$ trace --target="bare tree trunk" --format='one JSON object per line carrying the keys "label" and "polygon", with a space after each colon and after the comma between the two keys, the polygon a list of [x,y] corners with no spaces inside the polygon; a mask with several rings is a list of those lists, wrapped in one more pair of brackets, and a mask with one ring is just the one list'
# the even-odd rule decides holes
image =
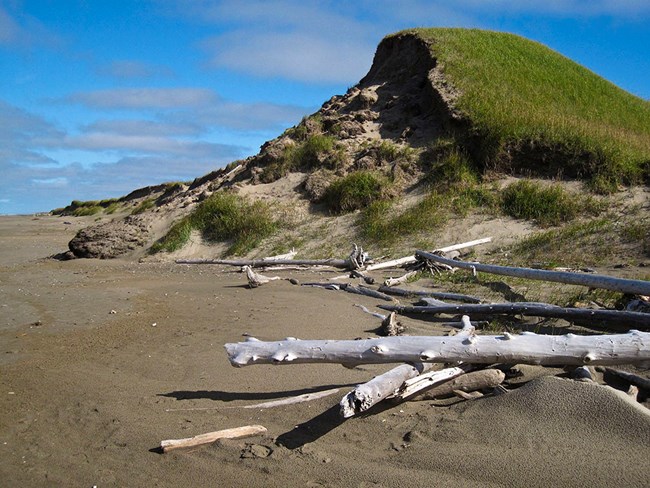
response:
{"label": "bare tree trunk", "polygon": [[609,325],[625,325],[628,329],[632,326],[643,328],[650,328],[650,314],[638,312],[630,312],[614,310],[599,310],[575,308],[564,308],[548,304],[527,302],[513,303],[479,304],[452,304],[427,306],[378,305],[379,308],[390,311],[395,311],[402,314],[447,314],[492,315],[518,315],[554,318],[560,318],[572,321],[577,320],[605,323]]}
{"label": "bare tree trunk", "polygon": [[424,251],[416,251],[416,257],[455,267],[475,270],[500,275],[514,276],[528,279],[548,281],[587,286],[593,288],[607,289],[624,293],[643,295],[650,295],[650,281],[622,279],[603,275],[586,274],[530,269],[464,262],[446,258]]}
{"label": "bare tree trunk", "polygon": [[561,336],[539,335],[531,333],[494,335],[455,336],[451,337],[402,336],[360,340],[287,340],[276,342],[265,342],[253,340],[225,345],[231,364],[238,367],[255,364],[337,363],[351,365],[378,363],[451,362],[460,361],[485,364],[504,362],[546,365],[610,365],[617,364],[650,363],[650,333],[634,331],[624,334],[596,335],[582,336],[571,334]]}
{"label": "bare tree trunk", "polygon": [[264,259],[252,260],[237,260],[215,259],[196,259],[182,260],[183,259],[174,261],[178,264],[216,264],[240,267],[247,266],[254,268],[266,267],[271,265],[276,266],[282,265],[301,266],[326,266],[344,269],[348,269],[349,265],[348,261],[343,259],[300,260],[292,259],[278,259],[273,261],[269,261]]}

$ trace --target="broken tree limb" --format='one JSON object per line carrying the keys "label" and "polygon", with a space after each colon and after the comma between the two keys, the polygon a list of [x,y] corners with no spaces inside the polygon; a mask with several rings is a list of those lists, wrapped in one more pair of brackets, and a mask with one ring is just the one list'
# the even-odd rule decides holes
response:
{"label": "broken tree limb", "polygon": [[392,295],[406,297],[427,297],[436,298],[442,300],[449,300],[470,303],[480,303],[481,299],[477,297],[463,294],[442,292],[434,292],[423,290],[409,290],[381,285],[378,291]]}
{"label": "broken tree limb", "polygon": [[252,288],[255,288],[271,281],[280,280],[281,278],[277,276],[270,277],[257,273],[249,266],[244,266],[243,270],[246,274],[249,286]]}
{"label": "broken tree limb", "polygon": [[383,286],[385,288],[389,288],[397,285],[406,283],[411,278],[417,275],[417,271],[411,271],[397,278],[389,278],[384,281]]}
{"label": "broken tree limb", "polygon": [[[372,264],[366,267],[366,271],[370,271],[395,267],[401,267],[407,264],[413,263],[417,261],[417,257],[414,255],[380,263]],[[449,252],[467,248],[482,244],[491,242],[492,238],[490,237],[485,238],[449,246],[434,250],[437,252]]]}
{"label": "broken tree limb", "polygon": [[263,434],[267,432],[266,428],[260,425],[251,425],[212,432],[199,435],[189,438],[166,440],[161,441],[160,446],[164,453],[177,449],[193,447],[211,443],[224,438],[230,439],[246,437]]}
{"label": "broken tree limb", "polygon": [[447,397],[454,395],[456,391],[470,392],[495,387],[503,382],[505,378],[505,373],[497,369],[484,369],[486,370],[472,371],[431,387],[427,391],[409,399],[410,400],[429,400]]}
{"label": "broken tree limb", "polygon": [[600,310],[576,308],[565,308],[547,304],[526,302],[518,303],[513,303],[479,304],[453,304],[430,306],[379,305],[378,307],[389,311],[395,311],[402,314],[455,314],[460,313],[474,315],[518,315],[565,319],[570,321],[579,320],[595,321],[612,325],[624,325],[628,328],[632,327],[650,328],[650,314],[638,312],[630,312],[614,310]]}
{"label": "broken tree limb", "polygon": [[[618,377],[640,388],[650,392],[650,379],[644,378],[635,374],[624,371],[617,370],[612,368],[602,368],[602,371],[606,374],[610,374]],[[596,369],[600,371],[600,368]]]}
{"label": "broken tree limb", "polygon": [[337,363],[352,365],[380,363],[449,362],[460,361],[485,364],[500,362],[546,365],[580,365],[584,364],[599,365],[650,363],[650,333],[635,330],[624,334],[610,334],[582,336],[571,334],[559,336],[524,333],[517,335],[510,334],[439,337],[427,336],[404,336],[359,340],[288,340],[273,342],[250,340],[246,342],[225,344],[231,364],[237,367],[256,364]]}
{"label": "broken tree limb", "polygon": [[369,296],[375,298],[387,301],[394,302],[395,300],[393,297],[377,291],[373,289],[361,286],[359,287],[349,284],[341,284],[340,287],[345,291],[351,293]]}
{"label": "broken tree limb", "polygon": [[397,316],[395,312],[391,312],[390,314],[383,319],[380,328],[380,335],[385,336],[396,336],[400,335],[404,332],[405,328],[397,319]]}
{"label": "broken tree limb", "polygon": [[[384,399],[396,395],[404,389],[406,383],[425,374],[429,375],[429,384],[434,384],[435,381],[441,381],[463,373],[468,369],[450,368],[441,371],[429,372],[435,365],[417,362],[412,364],[404,364],[396,367],[385,373],[374,378],[368,382],[360,385],[343,397],[340,403],[340,413],[345,419],[367,410]],[[463,316],[463,328],[458,334],[470,335],[474,330],[468,316]],[[430,379],[432,374],[437,375],[438,380]]]}
{"label": "broken tree limb", "polygon": [[491,273],[492,274],[512,276],[529,279],[547,281],[586,286],[593,288],[607,289],[624,293],[643,295],[650,295],[650,281],[624,279],[601,275],[564,272],[512,267],[465,262],[449,259],[424,251],[417,251],[415,255],[422,259],[455,267]]}

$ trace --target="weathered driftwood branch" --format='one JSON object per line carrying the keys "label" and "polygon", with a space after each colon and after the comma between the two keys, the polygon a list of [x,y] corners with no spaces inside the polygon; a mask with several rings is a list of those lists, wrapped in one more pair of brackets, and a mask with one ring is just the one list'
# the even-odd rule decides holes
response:
{"label": "weathered driftwood branch", "polygon": [[241,427],[217,431],[199,435],[189,438],[166,440],[161,441],[160,446],[165,453],[176,449],[193,447],[211,443],[223,438],[229,439],[246,437],[263,434],[267,432],[266,428],[260,425],[251,425]]}
{"label": "weathered driftwood branch", "polygon": [[298,260],[296,259],[278,259],[271,262],[263,259],[251,260],[238,260],[216,259],[191,259],[187,260],[176,260],[176,264],[216,264],[240,267],[247,266],[254,268],[266,267],[270,265],[312,266],[326,266],[344,269],[348,269],[349,264],[347,260],[343,259]]}
{"label": "weathered driftwood branch", "polygon": [[297,254],[297,252],[294,247],[292,250],[286,253],[272,256],[266,257],[261,260],[266,261],[274,262],[280,260],[293,260]]}
{"label": "weathered driftwood branch", "polygon": [[650,295],[650,281],[623,279],[602,275],[574,273],[511,267],[465,262],[449,259],[424,251],[417,251],[416,254],[419,258],[455,267],[475,270],[500,275],[514,276],[529,279],[556,282],[579,285],[639,295]]}
{"label": "weathered driftwood branch", "polygon": [[[366,271],[370,271],[395,267],[399,267],[416,262],[418,260],[416,255],[412,255],[397,259],[380,263],[372,264],[366,267]],[[463,243],[452,245],[435,250],[435,252],[440,252],[445,253],[467,248],[482,244],[491,242],[492,238],[490,237],[480,239]]]}
{"label": "weathered driftwood branch", "polygon": [[379,305],[379,308],[404,314],[455,314],[459,313],[473,315],[477,314],[488,315],[493,314],[534,316],[552,318],[560,318],[568,320],[587,320],[610,324],[625,324],[628,329],[632,326],[644,329],[650,327],[650,314],[638,312],[632,312],[613,310],[599,310],[576,308],[564,308],[548,304],[527,302],[516,303],[478,304],[453,304],[430,306]]}
{"label": "weathered driftwood branch", "polygon": [[231,364],[238,367],[255,364],[337,363],[351,365],[378,363],[413,362],[463,362],[487,364],[499,362],[521,363],[545,365],[580,365],[584,364],[601,365],[650,363],[650,333],[635,330],[624,334],[594,335],[582,336],[570,334],[560,336],[542,335],[531,333],[494,335],[456,336],[449,337],[403,336],[361,340],[287,340],[275,342],[265,342],[253,340],[225,345]]}
{"label": "weathered driftwood branch", "polygon": [[254,272],[250,266],[244,266],[243,270],[246,274],[249,285],[252,288],[254,288],[267,283],[271,281],[280,280],[281,278],[277,276],[270,277]]}
{"label": "weathered driftwood branch", "polygon": [[503,382],[505,378],[505,373],[497,369],[487,369],[483,370],[469,372],[439,384],[430,388],[425,392],[409,399],[411,400],[428,400],[447,397],[454,395],[456,391],[470,392],[495,387]]}
{"label": "weathered driftwood branch", "polygon": [[423,290],[410,290],[386,286],[383,285],[379,287],[379,291],[387,294],[404,297],[427,297],[436,298],[442,300],[449,300],[470,303],[480,303],[481,299],[477,297],[463,294],[443,292],[435,292]]}
{"label": "weathered driftwood branch", "polygon": [[388,295],[367,287],[363,286],[358,287],[350,284],[342,284],[341,287],[344,291],[351,293],[363,295],[391,302],[395,302],[394,298]]}
{"label": "weathered driftwood branch", "polygon": [[[386,398],[394,396],[404,389],[406,382],[424,374],[429,374],[428,386],[437,381],[442,381],[463,373],[468,369],[454,368],[449,368],[445,370],[428,373],[434,366],[433,364],[416,362],[412,364],[405,364],[398,366],[383,374],[377,376],[368,382],[358,386],[342,398],[340,405],[340,413],[345,419],[365,411]],[[463,316],[463,328],[458,334],[470,335],[474,330],[467,316]],[[430,374],[437,374],[437,379],[430,378]]]}
{"label": "weathered driftwood branch", "polygon": [[385,288],[389,288],[397,285],[406,283],[412,277],[417,275],[417,271],[411,271],[397,278],[389,278],[384,281],[383,286]]}

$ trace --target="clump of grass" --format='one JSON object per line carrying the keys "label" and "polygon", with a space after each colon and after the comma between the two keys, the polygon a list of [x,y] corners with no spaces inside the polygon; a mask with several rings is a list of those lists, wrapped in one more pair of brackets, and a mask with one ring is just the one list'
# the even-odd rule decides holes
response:
{"label": "clump of grass", "polygon": [[72,215],[77,217],[84,216],[89,216],[94,215],[103,211],[103,207],[102,207],[94,202],[84,202],[84,205],[76,207],[72,212]]}
{"label": "clump of grass", "polygon": [[326,189],[323,200],[330,212],[337,214],[347,213],[367,207],[375,202],[387,199],[388,180],[380,174],[369,171],[357,171],[335,181]]}
{"label": "clump of grass", "polygon": [[592,188],[605,193],[614,191],[618,185],[639,183],[650,176],[650,103],[634,96],[556,52],[538,43],[511,34],[469,29],[436,29],[414,29],[394,35],[413,34],[426,40],[452,91],[454,108],[468,123],[468,129],[459,135],[477,165],[482,168],[510,171],[520,169],[540,175],[577,177],[590,181]]}
{"label": "clump of grass", "polygon": [[334,136],[323,134],[314,134],[310,135],[306,135],[304,140],[296,144],[292,144],[285,146],[281,157],[277,160],[264,167],[260,176],[261,181],[266,183],[275,181],[292,171],[312,169],[322,167],[328,169],[335,169],[343,163],[345,156],[343,149],[338,145]]}
{"label": "clump of grass", "polygon": [[157,252],[162,250],[173,251],[180,249],[188,240],[193,230],[199,231],[205,240],[215,242],[231,242],[230,247],[226,250],[226,255],[244,254],[255,248],[262,240],[276,232],[279,227],[279,223],[273,216],[269,205],[260,201],[251,202],[236,194],[221,191],[214,194],[200,204],[191,214],[174,224],[166,236],[152,247],[152,252]]}
{"label": "clump of grass", "polygon": [[143,213],[148,210],[154,207],[155,205],[155,199],[153,198],[148,198],[144,200],[130,213],[133,215],[137,215]]}
{"label": "clump of grass", "polygon": [[515,218],[533,220],[542,225],[554,225],[571,220],[577,215],[577,199],[569,194],[559,185],[545,187],[529,180],[522,180],[505,187],[502,196],[502,208],[505,213]]}

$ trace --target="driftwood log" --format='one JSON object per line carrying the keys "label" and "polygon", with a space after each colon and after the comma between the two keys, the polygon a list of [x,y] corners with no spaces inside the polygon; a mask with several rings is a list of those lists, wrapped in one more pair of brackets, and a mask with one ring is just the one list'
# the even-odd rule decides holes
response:
{"label": "driftwood log", "polygon": [[389,288],[397,285],[406,283],[411,278],[417,275],[417,271],[411,271],[397,278],[389,278],[384,281],[383,286],[385,288]]}
{"label": "driftwood log", "polygon": [[267,432],[266,428],[260,425],[251,425],[212,432],[199,435],[189,438],[166,440],[161,441],[160,446],[164,453],[177,449],[193,447],[212,443],[220,439],[230,439],[246,437],[263,434]]}
{"label": "driftwood log", "polygon": [[[401,267],[408,264],[415,263],[418,259],[416,255],[413,255],[389,261],[369,265],[366,267],[366,271],[370,271],[395,267]],[[436,250],[433,252],[438,252],[445,253],[467,248],[482,244],[491,242],[492,238],[488,237],[476,240],[444,247]]]}
{"label": "driftwood log", "polygon": [[471,363],[489,364],[500,362],[546,365],[612,365],[617,364],[650,363],[650,333],[634,330],[625,334],[591,335],[583,336],[572,334],[557,336],[536,334],[527,332],[517,335],[506,333],[499,335],[484,335],[441,337],[419,336],[403,336],[361,340],[302,340],[292,339],[275,342],[264,342],[253,339],[246,342],[225,344],[231,365],[238,367],[256,364],[338,363],[351,366],[360,364],[433,362],[444,363],[461,361]]}
{"label": "driftwood log", "polygon": [[570,272],[564,272],[512,267],[466,262],[450,259],[431,253],[423,251],[417,251],[416,256],[422,259],[454,267],[486,272],[493,274],[511,276],[529,279],[587,286],[591,288],[605,289],[625,293],[641,295],[650,295],[650,281],[616,278],[604,275],[574,273]]}
{"label": "driftwood log", "polygon": [[505,378],[505,373],[497,369],[486,369],[482,370],[469,372],[439,384],[430,388],[425,392],[411,398],[413,400],[429,400],[447,397],[454,395],[456,391],[469,392],[495,387],[503,382]]}
{"label": "driftwood log", "polygon": [[480,303],[481,299],[477,297],[469,295],[455,293],[441,292],[435,292],[423,290],[409,290],[381,285],[378,291],[391,295],[403,297],[429,297],[444,300],[449,300],[470,303]]}
{"label": "driftwood log", "polygon": [[250,288],[255,288],[267,283],[271,281],[280,280],[281,278],[277,276],[269,277],[256,272],[249,266],[244,266],[242,270],[246,273],[247,278]]}
{"label": "driftwood log", "polygon": [[628,329],[632,326],[645,329],[650,327],[650,314],[638,312],[632,312],[613,310],[604,310],[573,308],[565,308],[549,304],[529,302],[516,302],[512,303],[480,304],[453,304],[426,306],[377,305],[379,308],[404,314],[459,314],[482,315],[517,315],[553,318],[560,318],[572,321],[578,320],[596,322],[611,325],[623,325]]}
{"label": "driftwood log", "polygon": [[[387,398],[398,395],[403,392],[408,381],[417,378],[421,378],[426,374],[426,387],[462,374],[470,369],[470,367],[447,368],[439,371],[431,371],[435,364],[416,362],[412,364],[404,364],[396,367],[380,375],[365,383],[357,386],[340,400],[340,413],[345,419],[365,411]],[[470,336],[475,330],[471,324],[469,317],[464,316],[462,322],[464,327],[456,335]],[[418,391],[425,387],[421,386]]]}

